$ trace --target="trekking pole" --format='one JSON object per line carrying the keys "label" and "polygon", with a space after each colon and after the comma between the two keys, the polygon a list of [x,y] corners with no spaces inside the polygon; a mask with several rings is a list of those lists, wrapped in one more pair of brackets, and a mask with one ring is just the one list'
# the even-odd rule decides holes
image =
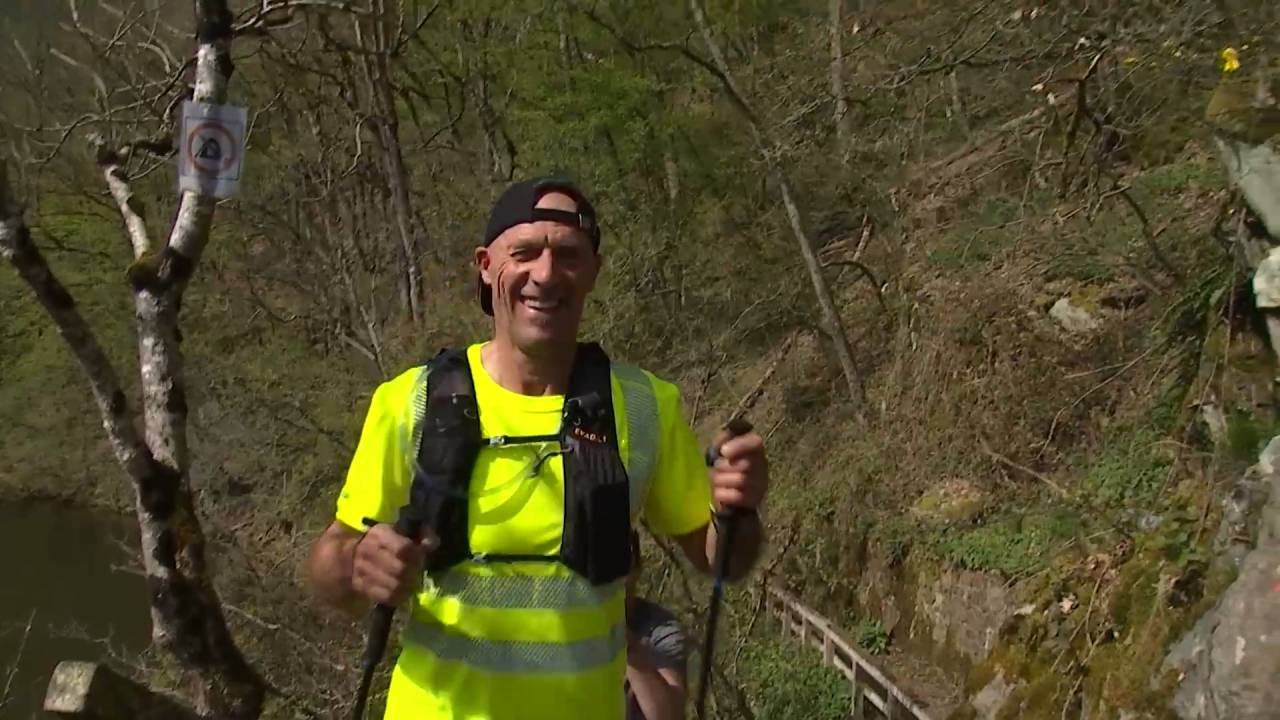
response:
{"label": "trekking pole", "polygon": [[[368,632],[362,664],[362,674],[351,716],[353,720],[362,720],[366,708],[369,690],[378,665],[384,656],[396,608],[392,606],[378,604],[371,609],[368,620]],[[416,543],[421,539],[422,529],[422,522],[407,505],[402,511],[395,525],[396,532]],[[366,524],[372,524],[366,519]]]}
{"label": "trekking pole", "polygon": [[[709,607],[698,694],[695,705],[696,719],[704,720],[704,707],[710,684],[714,653],[714,644],[723,594],[723,586],[728,573],[728,565],[737,525],[739,510],[729,507],[716,513],[717,544],[714,562],[714,581]],[[734,417],[725,428],[732,438],[752,432],[752,424],[740,417]],[[710,468],[719,457],[719,446],[709,448],[705,461]]]}

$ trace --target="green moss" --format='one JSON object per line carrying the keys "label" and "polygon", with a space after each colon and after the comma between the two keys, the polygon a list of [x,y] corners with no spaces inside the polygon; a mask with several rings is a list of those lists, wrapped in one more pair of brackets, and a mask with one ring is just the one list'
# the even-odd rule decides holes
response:
{"label": "green moss", "polygon": [[1154,451],[1159,437],[1157,431],[1149,427],[1143,427],[1126,433],[1122,433],[1106,442],[1088,469],[1083,485],[1090,501],[1096,504],[1111,506],[1122,504],[1128,501],[1147,502],[1165,482],[1169,469],[1168,461]]}
{"label": "green moss", "polygon": [[912,507],[913,514],[925,521],[934,521],[952,524],[969,523],[978,517],[987,505],[987,496],[967,485],[943,484],[928,491],[920,497]]}
{"label": "green moss", "polygon": [[1009,699],[996,715],[996,720],[1057,720],[1058,716],[1057,710],[1066,700],[1065,695],[1071,691],[1072,678],[1059,673],[1046,672],[1035,676],[1032,681],[1013,690],[1010,695]]}
{"label": "green moss", "polygon": [[1140,174],[1135,181],[1135,187],[1153,195],[1162,195],[1175,194],[1190,189],[1219,185],[1223,180],[1219,171],[1213,165],[1195,160],[1188,160],[1168,164],[1152,168]]}
{"label": "green moss", "polygon": [[[1160,719],[1171,718],[1166,701],[1174,689],[1171,678],[1159,676],[1159,669],[1170,647],[1214,602],[1233,577],[1230,568],[1214,566],[1203,578],[1203,593],[1193,602],[1177,605],[1169,588],[1188,572],[1194,572],[1194,565],[1173,562],[1161,544],[1163,536],[1180,534],[1181,530],[1161,530],[1144,541],[1117,574],[1097,584],[1099,568],[1083,574],[1060,576],[1058,581],[1038,583],[1032,591],[1037,598],[1036,607],[1044,607],[1047,601],[1071,594],[1078,596],[1077,612],[1064,618],[1061,614],[1032,612],[1007,628],[989,658],[970,673],[965,686],[971,696],[1000,675],[1015,688],[998,718],[1059,718],[1070,692],[1078,686],[1087,707],[1106,708],[1105,717],[1121,710],[1142,711]],[[1185,545],[1196,546],[1195,538],[1181,540]],[[1080,674],[1078,669],[1087,662],[1087,672]]]}
{"label": "green moss", "polygon": [[1237,408],[1231,410],[1227,415],[1226,442],[1227,448],[1233,458],[1245,462],[1253,461],[1270,440],[1280,432],[1280,420],[1274,417],[1259,416],[1250,412]]}
{"label": "green moss", "polygon": [[1074,533],[1079,521],[1074,515],[1066,511],[1042,511],[1021,515],[1012,514],[989,520],[979,527],[943,531],[931,539],[930,550],[954,567],[971,570],[997,572],[1007,576],[1014,576],[1039,568],[1050,550]]}

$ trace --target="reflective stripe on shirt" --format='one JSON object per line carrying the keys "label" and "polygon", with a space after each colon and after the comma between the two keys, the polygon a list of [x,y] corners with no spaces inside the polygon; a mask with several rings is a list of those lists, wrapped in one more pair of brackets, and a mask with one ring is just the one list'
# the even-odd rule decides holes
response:
{"label": "reflective stripe on shirt", "polygon": [[429,577],[426,588],[429,594],[455,600],[469,607],[533,610],[560,610],[599,606],[622,590],[622,580],[598,587],[578,575],[544,577],[517,575],[479,575],[451,569],[436,577]]}
{"label": "reflective stripe on shirt", "polygon": [[405,631],[404,641],[425,649],[441,659],[463,663],[470,667],[493,672],[511,672],[535,674],[548,673],[571,673],[587,671],[611,663],[625,648],[625,630],[623,624],[613,625],[608,634],[565,643],[524,641],[508,641],[477,638],[449,632],[443,625],[419,621],[410,623]]}

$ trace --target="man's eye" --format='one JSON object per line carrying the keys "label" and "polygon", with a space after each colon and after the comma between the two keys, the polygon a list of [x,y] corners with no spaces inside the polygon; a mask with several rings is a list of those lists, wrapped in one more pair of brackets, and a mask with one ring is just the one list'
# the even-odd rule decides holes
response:
{"label": "man's eye", "polygon": [[572,265],[576,265],[582,258],[582,253],[576,248],[558,248],[555,252],[555,257],[558,262]]}
{"label": "man's eye", "polygon": [[521,262],[528,261],[537,258],[537,252],[529,248],[520,248],[512,251],[511,255],[514,260]]}

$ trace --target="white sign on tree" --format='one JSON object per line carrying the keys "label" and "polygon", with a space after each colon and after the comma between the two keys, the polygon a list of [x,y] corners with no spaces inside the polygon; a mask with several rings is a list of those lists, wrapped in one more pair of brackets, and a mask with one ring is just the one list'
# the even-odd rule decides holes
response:
{"label": "white sign on tree", "polygon": [[210,105],[188,101],[184,103],[180,137],[179,168],[179,190],[194,192],[219,198],[227,198],[237,194],[243,165],[245,132],[247,123],[247,114],[245,108],[227,105]]}

